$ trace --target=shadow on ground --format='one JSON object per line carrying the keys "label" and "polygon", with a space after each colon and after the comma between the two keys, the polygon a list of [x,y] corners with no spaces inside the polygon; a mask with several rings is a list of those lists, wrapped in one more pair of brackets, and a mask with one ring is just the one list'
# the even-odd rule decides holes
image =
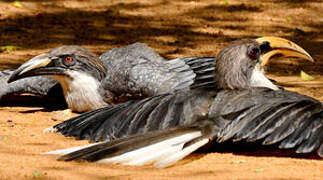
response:
{"label": "shadow on ground", "polygon": [[[249,18],[244,16],[244,14],[251,13],[257,14],[262,12],[266,9],[262,5],[238,4],[228,4],[215,2],[214,4],[198,7],[183,12],[175,10],[172,14],[162,15],[133,14],[128,12],[136,12],[146,8],[159,7],[163,8],[171,6],[170,3],[177,2],[188,2],[182,0],[170,2],[166,0],[148,4],[137,2],[124,3],[121,1],[106,7],[105,11],[92,11],[88,9],[80,9],[60,7],[60,11],[56,11],[51,13],[41,13],[31,16],[18,16],[0,20],[0,32],[2,39],[1,45],[13,45],[22,47],[25,49],[40,49],[44,46],[49,45],[65,44],[96,45],[121,46],[140,41],[152,45],[161,49],[168,47],[169,51],[163,52],[165,56],[173,54],[183,54],[183,48],[198,48],[199,44],[212,43],[225,43],[240,38],[257,37],[262,26],[258,26],[254,24],[249,26],[248,23],[253,21]],[[290,28],[283,26],[271,26],[265,32],[274,34],[279,31],[289,35],[284,37],[298,42],[312,54],[322,56],[322,51],[323,47],[322,42],[312,41],[318,36],[322,36],[322,23],[311,21],[305,22],[306,26],[316,29],[317,31],[306,32],[300,28]],[[304,4],[304,1],[279,0],[275,3],[280,3],[296,5]],[[228,31],[243,31],[250,32],[255,31],[254,34],[247,33],[244,35],[230,35],[220,29]],[[210,33],[198,30],[203,25],[207,28],[219,29],[219,31]],[[57,8],[57,5],[53,4],[46,4],[46,8]],[[165,40],[160,40],[160,37],[171,37]],[[55,0],[48,0],[47,2],[55,2]],[[21,2],[35,2],[31,0]],[[228,16],[224,16],[220,14],[228,14]],[[186,19],[190,17],[193,19]]]}

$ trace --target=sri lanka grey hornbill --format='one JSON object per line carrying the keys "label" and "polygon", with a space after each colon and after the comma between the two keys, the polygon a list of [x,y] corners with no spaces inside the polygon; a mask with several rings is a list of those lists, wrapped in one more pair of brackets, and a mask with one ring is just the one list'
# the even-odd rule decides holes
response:
{"label": "sri lanka grey hornbill", "polygon": [[[68,107],[74,111],[82,112],[97,109],[112,104],[122,102],[125,98],[132,97],[144,97],[161,94],[191,87],[208,86],[212,86],[215,84],[209,80],[214,71],[214,58],[198,58],[192,57],[175,59],[167,61],[143,43],[136,43],[125,47],[112,49],[98,57],[86,49],[79,46],[63,46],[59,47],[35,57],[22,65],[15,71],[7,73],[5,78],[0,78],[1,81],[8,80],[9,84],[4,82],[0,91],[0,95],[13,93],[30,92],[35,94],[46,95],[58,81],[63,90],[56,92],[59,94],[63,92]],[[203,81],[209,81],[208,85]],[[35,77],[29,78],[32,76],[39,76]],[[49,78],[55,79],[55,81]]]}
{"label": "sri lanka grey hornbill", "polygon": [[[78,46],[64,46],[56,48],[47,53],[44,53],[31,59],[16,70],[6,74],[6,76],[0,77],[0,81],[7,81],[12,83],[3,82],[0,86],[0,97],[9,94],[27,92],[44,96],[49,95],[52,97],[64,97],[69,108],[75,111],[82,112],[96,109],[111,104],[123,102],[125,98],[132,97],[145,97],[174,91],[185,88],[195,88],[201,86],[214,86],[213,76],[215,59],[211,58],[198,58],[194,57],[182,58],[167,61],[147,46],[141,43],[134,44],[120,48],[115,48],[101,55],[99,58],[86,49]],[[279,53],[283,53],[288,56],[310,57],[304,50],[293,43],[280,39],[272,40],[272,47],[279,49]],[[260,82],[254,81],[261,86],[276,88],[271,82]],[[264,58],[263,62],[267,61],[271,55],[276,54],[276,51],[272,51]],[[30,78],[32,76],[47,76],[53,78],[58,81],[61,87],[55,83],[52,79],[45,77],[34,77]],[[258,41],[264,41],[260,37]],[[264,75],[259,74],[259,77]]]}
{"label": "sri lanka grey hornbill", "polygon": [[[221,143],[230,140],[235,141],[245,141],[249,142],[258,141],[265,145],[276,144],[281,148],[294,148],[300,153],[318,152],[319,156],[323,156],[323,104],[315,99],[296,93],[279,89],[263,76],[260,66],[264,58],[277,53],[281,50],[274,47],[275,38],[268,38],[260,40],[242,40],[233,42],[220,51],[216,59],[215,77],[218,89],[206,88],[179,91],[151,97],[138,101],[132,101],[122,104],[92,111],[54,126],[54,129],[67,136],[75,136],[79,139],[89,139],[93,141],[105,141],[85,146],[53,151],[46,154],[61,154],[60,160],[83,160],[126,164],[131,165],[139,165],[151,163],[158,167],[167,166],[183,158],[194,151],[210,142]],[[309,55],[303,52],[298,55],[293,50],[294,56],[303,56],[311,60]]]}

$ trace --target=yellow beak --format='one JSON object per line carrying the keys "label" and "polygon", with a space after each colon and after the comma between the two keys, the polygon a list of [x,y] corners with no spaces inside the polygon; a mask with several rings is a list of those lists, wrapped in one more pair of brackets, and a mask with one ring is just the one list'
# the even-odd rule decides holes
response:
{"label": "yellow beak", "polygon": [[270,58],[276,55],[281,55],[287,57],[296,57],[300,58],[314,62],[314,59],[302,48],[296,44],[289,40],[277,37],[262,37],[255,40],[259,43],[267,42],[271,43],[270,44],[271,49],[260,57],[262,67],[266,65],[269,61]]}

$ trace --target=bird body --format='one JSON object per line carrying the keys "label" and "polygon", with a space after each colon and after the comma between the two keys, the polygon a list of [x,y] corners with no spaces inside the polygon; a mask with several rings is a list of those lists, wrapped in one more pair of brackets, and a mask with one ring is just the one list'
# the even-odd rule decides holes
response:
{"label": "bird body", "polygon": [[[130,98],[139,98],[171,92],[181,89],[189,89],[191,85],[199,86],[199,83],[194,83],[195,76],[203,77],[214,72],[214,58],[180,58],[167,61],[146,45],[141,43],[135,43],[125,47],[115,48],[105,53],[98,57],[86,49],[79,46],[62,46],[54,49],[48,52],[37,56],[25,63],[11,74],[8,81],[19,85],[18,81],[28,83],[28,79],[33,76],[40,76],[53,78],[59,83],[63,91],[57,93],[63,93],[68,107],[74,111],[81,112],[92,110],[109,105],[122,102]],[[194,73],[194,68],[198,68],[199,72]],[[203,61],[203,64],[198,64],[199,61]],[[26,77],[24,81],[19,80]],[[13,91],[6,93],[16,93]],[[46,82],[45,77],[42,81]],[[191,64],[192,68],[187,64]],[[40,86],[40,91],[43,91]]]}
{"label": "bird body", "polygon": [[[307,153],[317,151],[318,155],[323,157],[323,106],[321,102],[307,96],[285,90],[281,90],[267,79],[260,68],[263,61],[277,53],[287,56],[307,57],[308,61],[313,59],[304,51],[294,44],[283,39],[270,37],[253,40],[240,40],[230,44],[220,51],[216,59],[214,75],[217,88],[209,87],[194,89],[186,89],[150,97],[137,101],[129,101],[125,103],[88,112],[54,126],[54,130],[66,136],[73,136],[79,139],[88,139],[94,142],[101,142],[83,147],[48,152],[47,154],[58,154],[63,155],[58,159],[63,161],[78,160],[85,160],[93,162],[106,162],[132,165],[153,164],[157,167],[163,167],[168,166],[183,158],[194,151],[210,142],[219,143],[231,140],[235,142],[240,141],[252,142],[259,141],[264,145],[276,144],[281,148],[296,148],[297,153]],[[283,49],[281,53],[278,49]]]}
{"label": "bird body", "polygon": [[[216,146],[228,140],[253,142],[258,141],[265,145],[276,144],[281,148],[296,148],[297,153],[306,153],[317,151],[319,155],[323,157],[323,107],[321,102],[306,96],[283,90],[274,91],[267,88],[255,88],[247,90],[223,90],[217,93],[200,90],[193,90],[182,93],[167,94],[160,98],[156,97],[127,104],[126,108],[119,106],[117,110],[110,107],[103,109],[92,118],[76,117],[68,129],[62,124],[56,125],[57,130],[63,134],[78,134],[77,138],[82,139],[86,138],[102,142],[84,148],[59,151],[48,152],[50,154],[64,154],[59,160],[68,160],[81,159],[91,161],[117,163],[132,165],[139,165],[152,163],[159,167],[168,166],[209,142],[217,143]],[[144,113],[144,107],[150,107],[158,101],[158,105]],[[149,153],[154,157],[146,157]],[[88,123],[89,120],[96,123]],[[166,107],[161,106],[166,103]]]}

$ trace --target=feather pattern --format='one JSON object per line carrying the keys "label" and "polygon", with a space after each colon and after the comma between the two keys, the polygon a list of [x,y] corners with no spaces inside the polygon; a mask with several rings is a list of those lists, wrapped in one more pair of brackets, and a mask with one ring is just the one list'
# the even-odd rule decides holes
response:
{"label": "feather pattern", "polygon": [[[147,133],[142,136],[136,136],[125,138],[110,142],[105,142],[61,150],[56,150],[45,154],[57,154],[64,155],[58,159],[67,161],[74,160],[80,160],[97,161],[101,163],[117,163],[131,165],[153,164],[157,167],[166,167],[176,162],[206,144],[209,140],[208,138],[202,135],[201,131],[197,128],[173,128],[171,129],[163,130],[152,133]],[[186,147],[185,144],[189,144]]]}
{"label": "feather pattern", "polygon": [[[130,104],[126,108],[116,111],[117,116],[111,116],[116,119],[110,122],[108,116],[104,126],[100,126],[105,132],[106,137],[112,134],[118,134],[111,139],[107,138],[105,142],[92,146],[65,151],[60,160],[82,160],[117,163],[132,165],[153,164],[157,167],[164,167],[172,164],[213,140],[219,143],[232,139],[234,141],[250,141],[261,140],[264,145],[271,144],[278,144],[279,148],[296,148],[297,153],[306,153],[317,151],[318,155],[322,156],[323,132],[323,110],[322,103],[306,96],[283,90],[275,91],[264,88],[256,88],[249,90],[223,90],[216,94],[211,91],[195,90],[153,97]],[[117,121],[128,116],[126,125]],[[200,102],[208,102],[204,104]],[[112,129],[116,132],[110,131]]]}
{"label": "feather pattern", "polygon": [[[202,58],[192,57],[177,58],[168,61],[146,45],[142,43],[135,43],[128,46],[112,49],[101,55],[100,60],[106,65],[108,74],[106,78],[103,81],[103,87],[117,95],[126,94],[131,94],[143,96],[149,96],[162,94],[184,89],[188,89],[189,87],[194,85],[196,76],[203,76],[207,74],[214,74],[215,66],[215,58],[209,57]],[[214,80],[212,79],[212,83],[214,86]]]}

